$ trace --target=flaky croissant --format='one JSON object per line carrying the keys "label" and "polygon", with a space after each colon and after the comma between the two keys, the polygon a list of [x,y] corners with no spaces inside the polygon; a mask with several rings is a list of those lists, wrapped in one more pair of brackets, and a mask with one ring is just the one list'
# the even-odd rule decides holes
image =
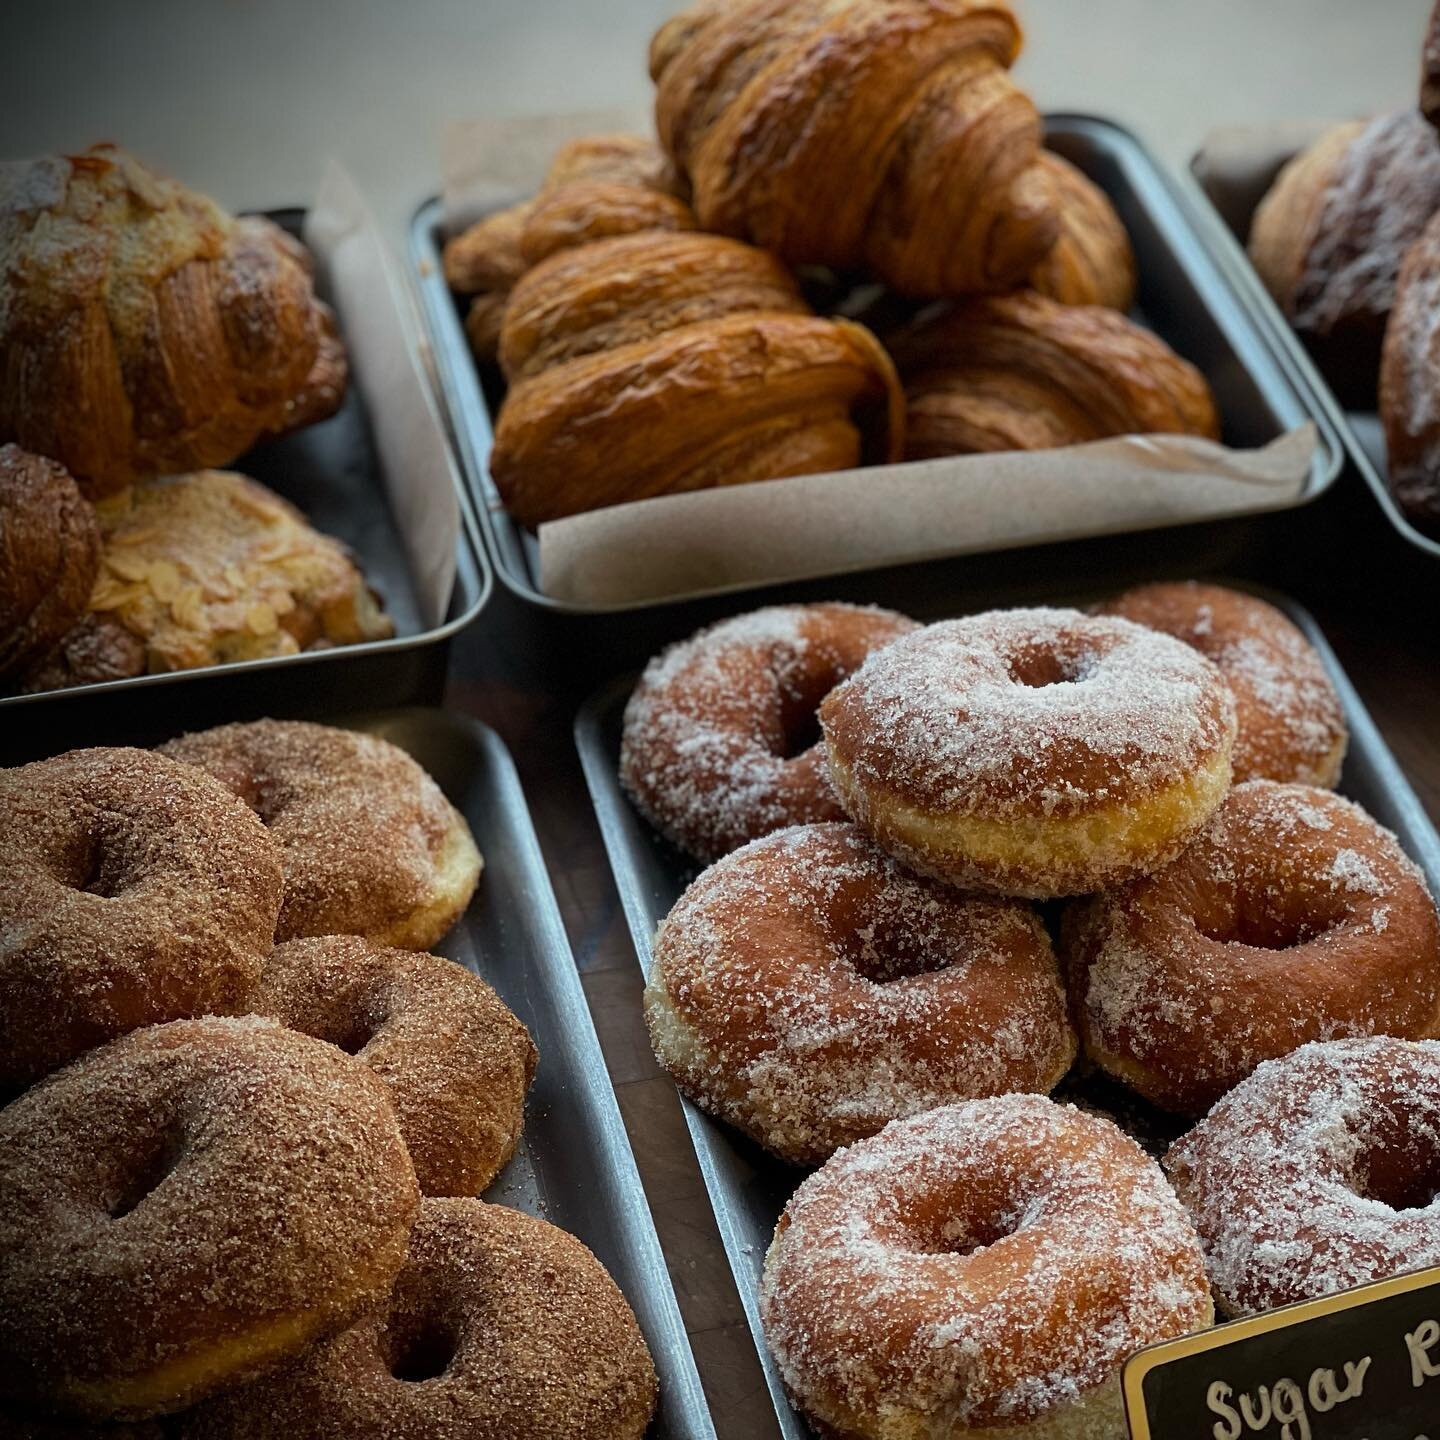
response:
{"label": "flaky croissant", "polygon": [[1186,433],[1218,439],[1218,418],[1206,379],[1157,337],[1106,306],[1063,306],[1032,291],[966,300],[894,337],[889,346],[905,383],[908,403],[906,457],[920,459],[974,452],[1045,449],[1129,433]]}
{"label": "flaky croissant", "polygon": [[1105,192],[1072,164],[1053,152],[1042,151],[1038,163],[1053,185],[1060,228],[1059,237],[1049,253],[1030,271],[1029,286],[1049,298],[1068,305],[1104,305],[1124,312],[1135,301],[1136,265],[1128,233]]}
{"label": "flaky croissant", "polygon": [[499,356],[511,386],[499,414],[490,464],[495,482],[515,519],[529,526],[600,507],[656,495],[853,467],[863,459],[897,459],[902,445],[903,400],[893,368],[879,342],[861,326],[811,315],[790,275],[771,255],[742,243],[707,234],[651,232],[609,239],[559,253],[532,270],[515,287],[506,313]]}
{"label": "flaky croissant", "polygon": [[1007,74],[1022,44],[1020,26],[1003,0],[700,0],[656,32],[650,56],[659,138],[691,185],[693,206],[703,228],[753,241],[794,264],[820,264],[844,271],[868,271],[902,293],[932,297],[1005,290],[1021,283],[1054,244],[1059,230],[1052,188],[1038,163],[1041,135],[1040,116]]}
{"label": "flaky croissant", "polygon": [[464,324],[474,353],[487,362],[495,359],[508,293],[529,268],[557,251],[602,238],[648,230],[691,230],[696,224],[669,159],[651,139],[624,133],[581,137],[562,146],[555,155],[536,196],[486,216],[447,243],[442,254],[445,277],[452,292],[472,297]]}
{"label": "flaky croissant", "polygon": [[0,437],[61,461],[89,496],[105,496],[145,476],[231,462],[261,437],[317,417],[340,399],[333,386],[337,340],[293,241],[264,219],[233,219],[202,195],[155,174],[115,146],[96,146],[82,154],[0,166],[0,348]]}

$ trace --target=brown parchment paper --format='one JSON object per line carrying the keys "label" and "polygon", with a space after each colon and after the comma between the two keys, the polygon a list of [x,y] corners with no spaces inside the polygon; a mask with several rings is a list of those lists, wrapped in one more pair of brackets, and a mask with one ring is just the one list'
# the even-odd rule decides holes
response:
{"label": "brown parchment paper", "polygon": [[[538,532],[538,581],[543,592],[564,602],[621,605],[730,586],[776,583],[826,574],[1284,508],[1301,496],[1318,443],[1314,426],[1307,423],[1259,450],[1239,451],[1194,437],[1136,436],[1043,452],[975,455],[799,477],[633,502],[542,525]],[[497,206],[534,191],[557,145],[578,135],[616,129],[649,132],[648,115],[611,111],[452,124],[442,146],[446,230],[450,234]]]}
{"label": "brown parchment paper", "polygon": [[387,497],[409,562],[416,599],[425,628],[435,628],[444,622],[454,584],[460,519],[454,464],[428,384],[424,381],[412,337],[415,321],[407,319],[408,297],[396,281],[386,247],[354,181],[338,164],[329,165],[306,221],[304,239],[316,258],[318,288],[334,304],[349,355],[352,382],[361,393],[379,455]]}

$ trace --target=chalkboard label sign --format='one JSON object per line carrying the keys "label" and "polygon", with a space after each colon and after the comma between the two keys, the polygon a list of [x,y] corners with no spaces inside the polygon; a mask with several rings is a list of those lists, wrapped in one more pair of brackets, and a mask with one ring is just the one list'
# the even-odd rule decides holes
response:
{"label": "chalkboard label sign", "polygon": [[1440,1268],[1432,1268],[1242,1320],[1141,1351],[1127,1362],[1122,1380],[1131,1440],[1440,1440]]}

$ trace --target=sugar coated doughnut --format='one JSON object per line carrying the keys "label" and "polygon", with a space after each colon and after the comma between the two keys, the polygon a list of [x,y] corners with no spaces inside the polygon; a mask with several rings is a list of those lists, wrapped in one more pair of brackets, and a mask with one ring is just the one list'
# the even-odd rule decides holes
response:
{"label": "sugar coated doughnut", "polygon": [[1341,702],[1318,654],[1300,630],[1276,606],[1233,589],[1191,581],[1148,585],[1132,589],[1096,607],[1100,613],[1120,616],[1174,636],[1202,652],[1220,668],[1231,688],[1237,710],[1237,733],[1232,763],[1235,783],[1258,778],[1331,787],[1338,781],[1349,738]]}
{"label": "sugar coated doughnut", "polygon": [[65,1067],[0,1111],[0,1404],[89,1419],[138,1418],[175,1411],[336,1331],[385,1294],[401,1263],[420,1197],[384,1085],[369,1070],[337,1049],[255,1017],[209,1018],[138,1030]]}
{"label": "sugar coated doughnut", "polygon": [[1199,1115],[1265,1060],[1284,1055],[1307,1041],[1378,1034],[1425,1039],[1440,1032],[1440,922],[1423,878],[1392,835],[1350,802],[1318,788],[1254,781],[1235,787],[1211,823],[1181,856],[1159,873],[1072,906],[1063,919],[1063,949],[1085,1050],[1095,1063],[1161,1108]]}
{"label": "sugar coated doughnut", "polygon": [[1048,1091],[1065,1075],[1076,1051],[1054,953],[1037,913],[1023,901],[967,896],[904,871],[853,825],[834,823],[791,828],[751,843],[702,873],[659,928],[644,1008],[659,1062],[690,1097],[793,1163],[818,1163],[842,1145],[875,1133],[889,1121],[956,1100],[1017,1091]]}
{"label": "sugar coated doughnut", "polygon": [[641,1440],[656,1405],[657,1385],[653,1364],[632,1312],[609,1275],[582,1242],[542,1220],[477,1199],[425,1199],[388,1305],[275,1373],[182,1417],[178,1440],[350,1440],[370,1436],[393,1440]]}
{"label": "sugar coated doughnut", "polygon": [[765,1263],[760,1305],[766,1337],[792,1398],[823,1434],[865,1440],[975,1440],[1111,1440],[1125,1433],[1118,1371],[1140,1347],[1205,1327],[1214,1317],[1198,1238],[1156,1164],[1110,1122],[1037,1096],[1012,1095],[948,1106],[890,1125],[879,1135],[841,1151],[799,1187],[782,1215]]}
{"label": "sugar coated doughnut", "polygon": [[267,956],[282,892],[278,850],[252,814],[210,778],[164,757],[133,749],[85,749],[0,772],[0,1093],[21,1087],[83,1052],[142,1025],[239,1008]]}
{"label": "sugar coated doughnut", "polygon": [[387,1083],[423,1195],[477,1195],[512,1157],[521,1131],[525,1095],[536,1066],[536,1050],[526,1029],[486,983],[463,966],[442,957],[376,946],[357,936],[301,938],[275,948],[249,1007],[298,1031],[332,1043],[364,1062]]}
{"label": "sugar coated doughnut", "polygon": [[425,951],[438,942],[460,916],[475,890],[482,862],[466,823],[423,769],[400,748],[378,737],[308,722],[260,720],[186,735],[161,747],[166,754],[209,771],[255,810],[281,847],[286,888],[275,940],[334,933],[360,934],[380,944]]}
{"label": "sugar coated doughnut", "polygon": [[856,670],[870,652],[915,628],[914,623],[891,611],[837,603],[770,607],[722,622],[667,650],[649,664],[625,710],[620,769],[622,784],[640,812],[667,838],[699,859],[710,861],[757,837],[792,824],[844,819],[826,774],[823,749],[815,743],[815,710],[828,691]]}
{"label": "sugar coated doughnut", "polygon": [[1218,805],[1230,783],[1235,717],[1229,690],[1216,667],[1179,641],[1127,621],[1041,608],[991,612],[927,627],[879,651],[823,701],[820,712],[833,781],[845,810],[885,848],[917,870],[965,888],[1042,898],[1082,893],[1152,869],[1172,857]]}
{"label": "sugar coated doughnut", "polygon": [[1309,1044],[1280,1059],[1265,1062],[1169,1151],[1164,1164],[1201,1235],[1218,1306],[1231,1316],[1283,1306],[1440,1263],[1440,1044],[1376,1037]]}

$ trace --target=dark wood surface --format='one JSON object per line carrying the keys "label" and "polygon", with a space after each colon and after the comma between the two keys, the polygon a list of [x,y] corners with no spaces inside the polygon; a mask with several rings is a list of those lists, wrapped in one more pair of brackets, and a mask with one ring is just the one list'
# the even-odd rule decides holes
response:
{"label": "dark wood surface", "polygon": [[1309,510],[1255,524],[1195,527],[1087,546],[1022,551],[976,564],[956,561],[606,619],[558,620],[544,616],[500,588],[479,623],[456,643],[446,703],[478,715],[502,733],[516,758],[631,1137],[721,1440],[767,1440],[779,1432],[672,1085],[654,1063],[641,1017],[639,971],[577,759],[571,730],[578,705],[600,684],[639,667],[660,645],[688,634],[704,621],[782,598],[837,598],[880,602],[929,619],[1025,598],[1083,596],[1150,577],[1202,574],[1262,582],[1293,595],[1315,614],[1433,819],[1440,822],[1440,570],[1394,537],[1356,476],[1349,475]]}

